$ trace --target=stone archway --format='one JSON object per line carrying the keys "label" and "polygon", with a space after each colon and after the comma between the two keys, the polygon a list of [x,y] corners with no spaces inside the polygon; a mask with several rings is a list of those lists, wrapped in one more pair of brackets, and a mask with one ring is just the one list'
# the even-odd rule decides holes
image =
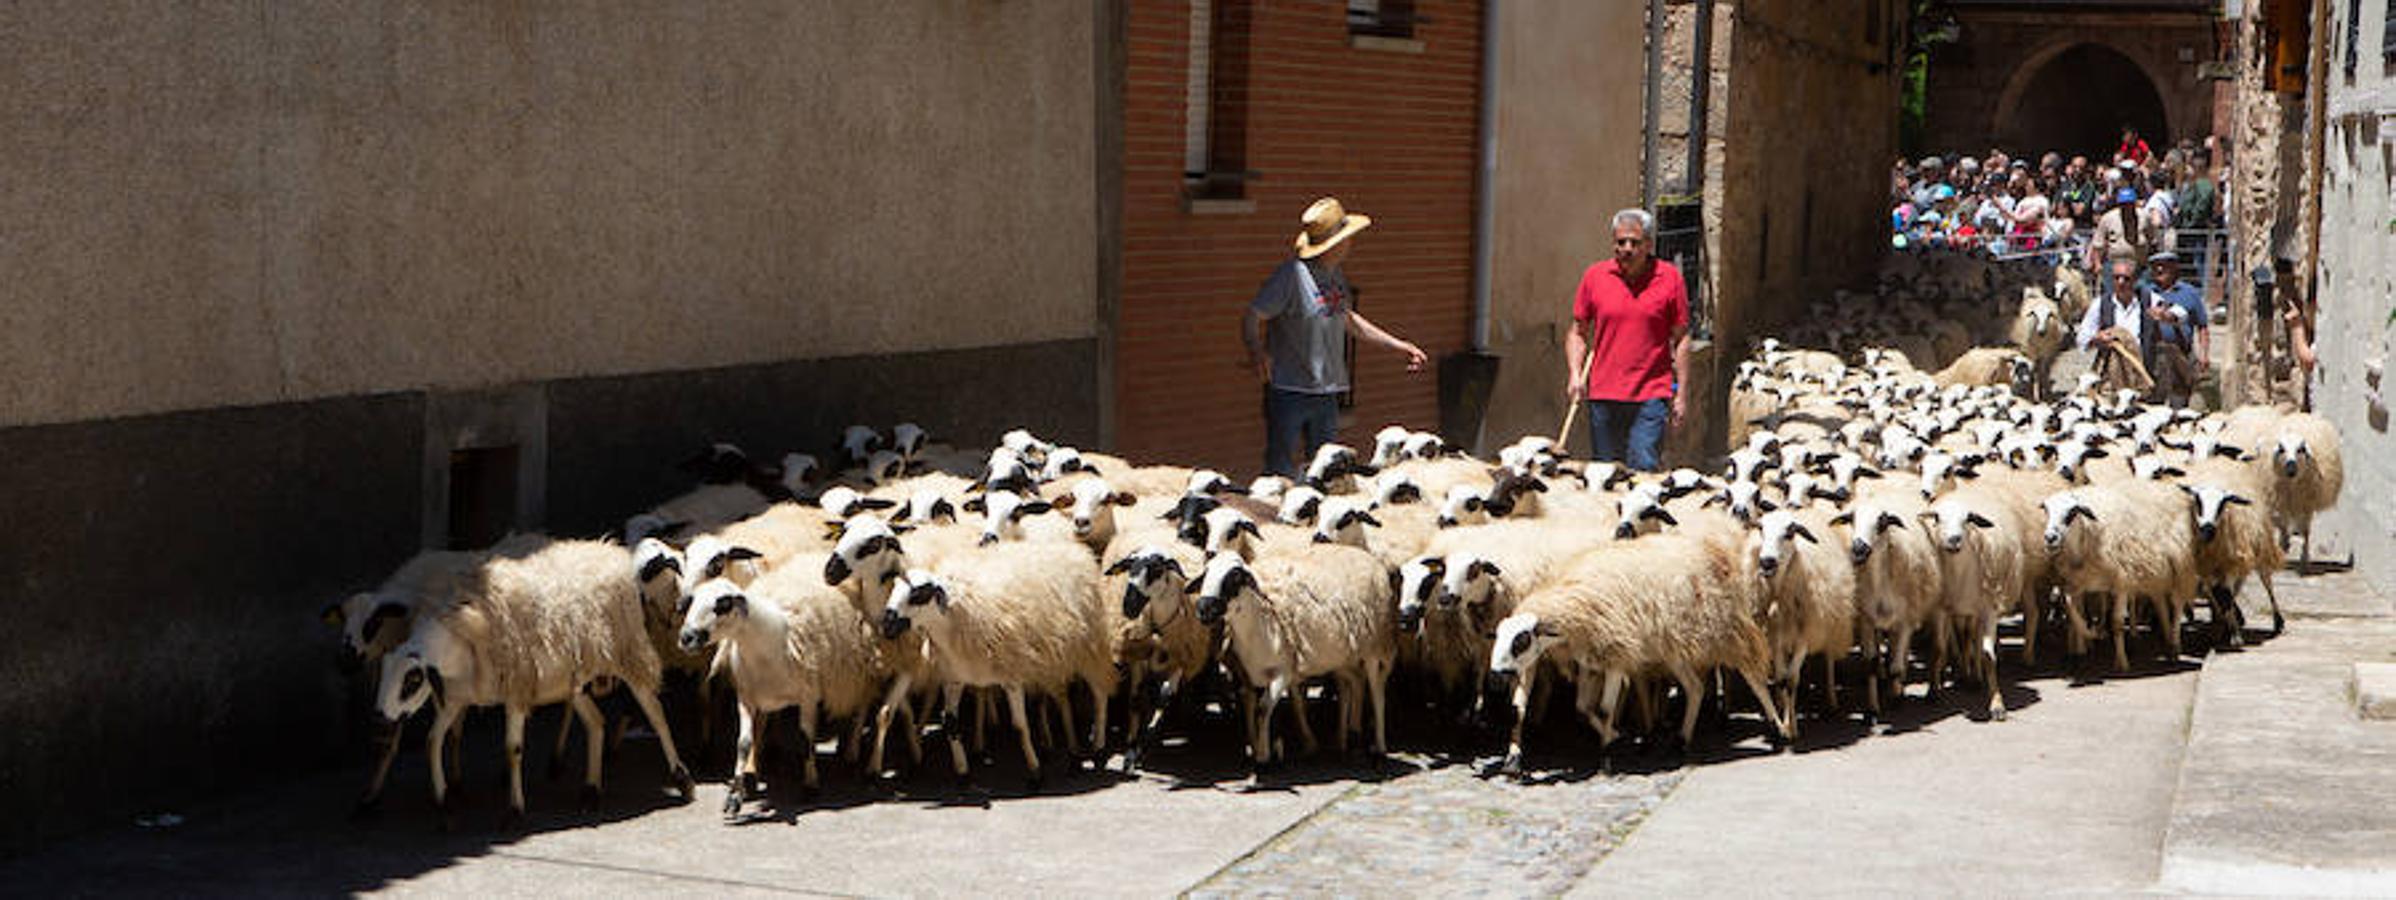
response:
{"label": "stone archway", "polygon": [[2093,159],[2109,159],[2124,124],[2136,127],[2149,145],[2161,149],[2179,132],[2153,75],[2138,60],[2105,43],[2065,38],[2027,57],[2008,78],[1990,129],[1998,144],[2028,156],[2052,149],[2068,155],[2084,154]]}

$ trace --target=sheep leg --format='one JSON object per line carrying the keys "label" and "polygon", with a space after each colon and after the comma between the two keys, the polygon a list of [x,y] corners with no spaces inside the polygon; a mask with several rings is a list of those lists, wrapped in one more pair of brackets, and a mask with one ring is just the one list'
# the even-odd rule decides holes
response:
{"label": "sheep leg", "polygon": [[1349,735],[1360,715],[1361,691],[1353,671],[1343,670],[1333,676],[1337,687],[1337,721],[1334,734],[1334,751],[1344,755],[1348,749]]}
{"label": "sheep leg", "polygon": [[1889,680],[1892,693],[1892,702],[1903,699],[1909,672],[1910,646],[1916,630],[1912,625],[1901,626],[1895,633],[1885,663],[1883,675]]}
{"label": "sheep leg", "polygon": [[[603,769],[603,743],[599,738],[605,727],[602,713],[595,701],[579,692],[569,700],[569,706],[575,720],[580,721],[585,737],[585,782],[582,800],[586,809],[595,809],[600,798]],[[565,722],[561,721],[560,734],[566,732]]]}
{"label": "sheep leg", "polygon": [[2184,617],[2181,604],[2168,596],[2153,597],[2155,609],[2167,652],[2167,659],[2177,661],[2182,655],[2183,645],[2181,635],[2181,623]]}
{"label": "sheep leg", "polygon": [[1305,694],[1306,690],[1304,681],[1284,674],[1276,677],[1275,683],[1280,686],[1283,697],[1291,707],[1301,742],[1303,755],[1312,756],[1319,750],[1319,743],[1311,727],[1309,711]]}
{"label": "sheep leg", "polygon": [[1027,771],[1027,789],[1035,792],[1040,789],[1043,779],[1039,757],[1032,741],[1030,724],[1026,714],[1024,690],[1020,685],[1008,685],[1005,689],[1009,710],[1019,732],[1020,743]]}
{"label": "sheep leg", "polygon": [[903,673],[895,676],[882,701],[876,709],[873,742],[868,754],[867,768],[868,778],[877,778],[883,773],[884,753],[894,713],[899,706],[905,703],[911,683],[911,677]]}
{"label": "sheep leg", "polygon": [[2129,608],[2135,599],[2132,595],[2118,592],[2110,596],[2111,601],[2108,607],[2112,630],[2112,640],[2116,672],[2125,671],[2129,668],[2126,650],[2126,633],[2129,627]]}
{"label": "sheep leg", "polygon": [[[1132,716],[1128,724],[1132,734],[1127,739],[1123,770],[1130,772],[1138,768],[1139,762],[1158,732],[1158,726],[1179,688],[1179,677],[1168,677],[1160,682],[1151,707]],[[1135,681],[1134,693],[1138,691]]]}
{"label": "sheep leg", "polygon": [[2270,570],[2262,570],[2257,573],[2259,581],[2264,589],[2270,605],[2272,614],[2272,627],[2271,634],[2276,637],[2284,630],[2284,618],[2276,598],[2276,593],[2272,583],[2272,576]]}
{"label": "sheep leg", "polygon": [[505,731],[505,754],[509,772],[509,809],[503,820],[503,828],[511,828],[521,823],[525,815],[526,804],[523,791],[521,767],[525,724],[530,710],[511,705],[506,708]]}
{"label": "sheep leg", "polygon": [[813,797],[820,788],[817,768],[815,747],[818,705],[811,697],[798,705],[800,736],[800,752],[802,764],[802,788],[805,796]]}
{"label": "sheep leg", "polygon": [[1068,756],[1078,756],[1081,752],[1074,723],[1071,686],[1069,684],[1050,694],[1054,702],[1059,726],[1059,736]]}
{"label": "sheep leg", "polygon": [[1611,745],[1620,734],[1614,726],[1623,688],[1628,680],[1623,670],[1606,670],[1602,676],[1602,687],[1594,703],[1598,714],[1589,716],[1590,723],[1600,736],[1602,749]]}
{"label": "sheep leg", "polygon": [[2043,606],[2040,595],[2042,591],[2034,588],[2021,603],[2021,609],[2023,624],[2023,643],[2021,659],[2025,667],[2034,665],[2036,657],[2035,648],[2038,634],[2041,624]]}
{"label": "sheep leg", "polygon": [[961,731],[958,725],[958,717],[965,686],[959,683],[951,682],[941,686],[942,701],[941,728],[949,746],[953,773],[961,782],[969,777],[969,765]]}
{"label": "sheep leg", "polygon": [[440,745],[446,756],[451,781],[462,782],[464,778],[461,756],[461,748],[465,721],[461,710],[461,715],[451,721],[445,741]]}
{"label": "sheep leg", "polygon": [[1766,721],[1774,725],[1780,738],[1784,743],[1794,741],[1793,724],[1783,717],[1782,712],[1776,709],[1768,686],[1762,672],[1751,666],[1743,666],[1738,670],[1758,703]]}
{"label": "sheep leg", "polygon": [[2063,593],[2066,623],[2067,653],[2074,657],[2083,656],[2087,651],[2091,633],[2087,625],[2086,611],[2083,605],[2084,600],[2096,595],[2067,590]]}
{"label": "sheep leg", "polygon": [[1255,739],[1252,748],[1253,757],[1259,765],[1267,763],[1273,758],[1271,731],[1275,711],[1289,691],[1285,676],[1276,674],[1269,679],[1263,690],[1263,695],[1255,705],[1253,732]]}
{"label": "sheep leg", "polygon": [[668,769],[669,780],[686,803],[695,797],[695,781],[679,755],[662,709],[652,688],[626,685],[650,727],[657,734]]}
{"label": "sheep leg", "polygon": [[[454,726],[460,721],[465,710],[463,705],[440,704],[436,706],[434,720],[427,734],[427,755],[434,806],[442,810],[444,829],[448,825],[451,808],[449,784],[444,752],[454,745],[451,739]],[[454,765],[454,759],[447,760]]]}
{"label": "sheep leg", "polygon": [[1686,702],[1678,735],[1680,750],[1685,751],[1692,742],[1696,726],[1702,710],[1705,685],[1698,673],[1686,668],[1676,668],[1674,675],[1684,694]]}
{"label": "sheep leg", "polygon": [[737,734],[735,748],[735,769],[727,784],[723,815],[728,819],[738,817],[744,802],[756,792],[756,781],[759,768],[758,742],[756,733],[757,711],[747,703],[739,703],[737,707]]}
{"label": "sheep leg", "polygon": [[974,695],[975,699],[975,717],[970,749],[977,755],[987,753],[987,727],[989,722],[998,716],[995,695],[988,691],[976,691]]}
{"label": "sheep leg", "polygon": [[1872,721],[1877,721],[1882,711],[1881,689],[1882,673],[1884,669],[1881,639],[1879,630],[1867,624],[1858,623],[1857,643],[1865,666],[1868,715]]}
{"label": "sheep leg", "polygon": [[1940,690],[1948,661],[1951,626],[1950,617],[1946,612],[1933,613],[1928,628],[1933,639],[1932,656],[1925,693],[1934,694]]}
{"label": "sheep leg", "polygon": [[1093,722],[1087,747],[1102,767],[1106,756],[1109,706],[1111,690],[1101,690],[1097,684],[1092,683],[1093,705]]}
{"label": "sheep leg", "polygon": [[1530,701],[1532,682],[1536,677],[1536,667],[1529,671],[1521,673],[1513,686],[1511,698],[1514,714],[1509,737],[1508,751],[1500,766],[1500,773],[1520,777],[1523,769],[1523,753],[1522,738]]}
{"label": "sheep leg", "polygon": [[390,771],[399,750],[404,729],[404,723],[377,723],[375,742],[378,760],[365,791],[355,805],[354,814],[363,814],[372,810],[378,805]]}
{"label": "sheep leg", "polygon": [[868,720],[864,713],[860,712],[850,716],[850,724],[841,747],[841,756],[844,761],[852,764],[858,761],[861,754],[861,746]]}
{"label": "sheep leg", "polygon": [[1371,714],[1373,722],[1373,751],[1378,756],[1386,756],[1388,752],[1386,741],[1386,698],[1387,680],[1393,665],[1387,661],[1375,661],[1367,664],[1366,685],[1371,705]]}
{"label": "sheep leg", "polygon": [[1825,671],[1824,692],[1827,711],[1835,717],[1839,711],[1836,669],[1837,653],[1824,653]]}
{"label": "sheep leg", "polygon": [[2007,718],[1996,667],[1997,633],[1997,617],[1993,612],[1981,618],[1979,641],[1979,663],[1985,667],[1985,680],[1988,693],[1988,716],[1993,722]]}

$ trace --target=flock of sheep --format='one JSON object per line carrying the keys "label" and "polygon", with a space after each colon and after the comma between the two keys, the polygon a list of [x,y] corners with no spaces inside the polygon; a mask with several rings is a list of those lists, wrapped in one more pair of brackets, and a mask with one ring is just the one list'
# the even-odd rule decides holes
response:
{"label": "flock of sheep", "polygon": [[[2069,283],[1990,312],[1994,273],[1902,275],[1882,303],[1852,303],[1791,335],[1817,350],[1764,341],[1732,381],[1733,448],[1721,472],[1640,473],[1566,460],[1551,440],[1525,437],[1484,462],[1403,427],[1382,428],[1369,447],[1323,446],[1298,480],[1264,476],[1242,486],[1213,471],[1137,463],[1012,432],[987,451],[943,446],[916,426],[847,429],[832,473],[804,453],[765,466],[722,444],[692,462],[703,484],[628,520],[620,541],[516,535],[485,551],[425,553],[327,612],[374,677],[374,703],[389,728],[429,706],[426,748],[436,803],[447,808],[461,714],[477,705],[505,708],[511,815],[521,816],[524,721],[536,707],[564,703],[586,733],[585,795],[597,795],[607,728],[599,700],[628,694],[658,738],[671,777],[687,799],[693,786],[657,697],[671,671],[696,685],[700,741],[710,737],[714,692],[729,689],[739,716],[728,816],[759,795],[768,717],[795,713],[800,785],[816,788],[817,740],[831,737],[874,778],[891,743],[912,758],[943,743],[957,777],[1003,711],[1035,787],[1053,758],[1121,753],[1128,770],[1186,717],[1191,687],[1218,676],[1233,687],[1250,757],[1261,768],[1286,757],[1282,710],[1303,754],[1317,747],[1309,700],[1336,704],[1332,743],[1383,752],[1392,676],[1422,685],[1443,718],[1463,723],[1512,707],[1504,772],[1521,770],[1524,727],[1559,687],[1605,743],[1681,713],[1663,739],[1687,743],[1713,691],[1745,692],[1771,735],[1793,739],[1802,714],[1840,716],[1843,662],[1873,716],[1917,681],[1985,689],[1987,715],[2001,719],[1998,623],[2018,615],[2025,663],[2050,629],[2076,654],[2105,639],[2117,668],[2140,630],[2172,657],[2198,603],[2228,642],[2242,639],[2237,589],[2252,574],[2270,598],[2286,535],[2335,501],[2341,480],[2337,434],[2318,417],[2258,407],[2200,416],[2086,388],[2035,401],[2029,384],[2053,354],[1948,335],[1943,325],[2027,334],[2068,314]],[[398,743],[386,740],[366,797],[378,798]],[[1807,683],[1820,684],[1820,705],[1799,703]]]}

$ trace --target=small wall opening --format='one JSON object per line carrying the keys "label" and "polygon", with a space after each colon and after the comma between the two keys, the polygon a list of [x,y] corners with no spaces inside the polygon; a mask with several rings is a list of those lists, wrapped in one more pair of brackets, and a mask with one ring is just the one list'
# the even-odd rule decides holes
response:
{"label": "small wall opening", "polygon": [[516,445],[451,450],[450,454],[447,535],[446,546],[452,550],[472,550],[491,546],[519,526],[516,520],[520,450]]}

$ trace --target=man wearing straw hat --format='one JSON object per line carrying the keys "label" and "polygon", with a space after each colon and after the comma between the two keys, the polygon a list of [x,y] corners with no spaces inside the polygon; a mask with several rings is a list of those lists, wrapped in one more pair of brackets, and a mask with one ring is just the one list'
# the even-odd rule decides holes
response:
{"label": "man wearing straw hat", "polygon": [[1247,353],[1246,364],[1265,386],[1266,449],[1263,469],[1267,474],[1294,475],[1298,459],[1310,458],[1318,447],[1336,438],[1339,394],[1349,389],[1345,341],[1350,335],[1406,355],[1408,372],[1421,372],[1426,356],[1416,345],[1387,333],[1353,310],[1353,291],[1340,267],[1354,243],[1351,239],[1371,224],[1369,216],[1346,212],[1336,197],[1317,200],[1305,210],[1293,257],[1281,263],[1265,281],[1243,317],[1242,334]]}
{"label": "man wearing straw hat", "polygon": [[1685,283],[1676,267],[1654,256],[1655,224],[1652,215],[1640,208],[1619,210],[1612,219],[1613,257],[1588,267],[1577,289],[1566,343],[1568,402],[1586,403],[1593,459],[1626,463],[1632,469],[1654,471],[1660,468],[1660,447],[1668,424],[1677,425],[1686,413],[1680,387],[1689,364],[1689,306]]}

